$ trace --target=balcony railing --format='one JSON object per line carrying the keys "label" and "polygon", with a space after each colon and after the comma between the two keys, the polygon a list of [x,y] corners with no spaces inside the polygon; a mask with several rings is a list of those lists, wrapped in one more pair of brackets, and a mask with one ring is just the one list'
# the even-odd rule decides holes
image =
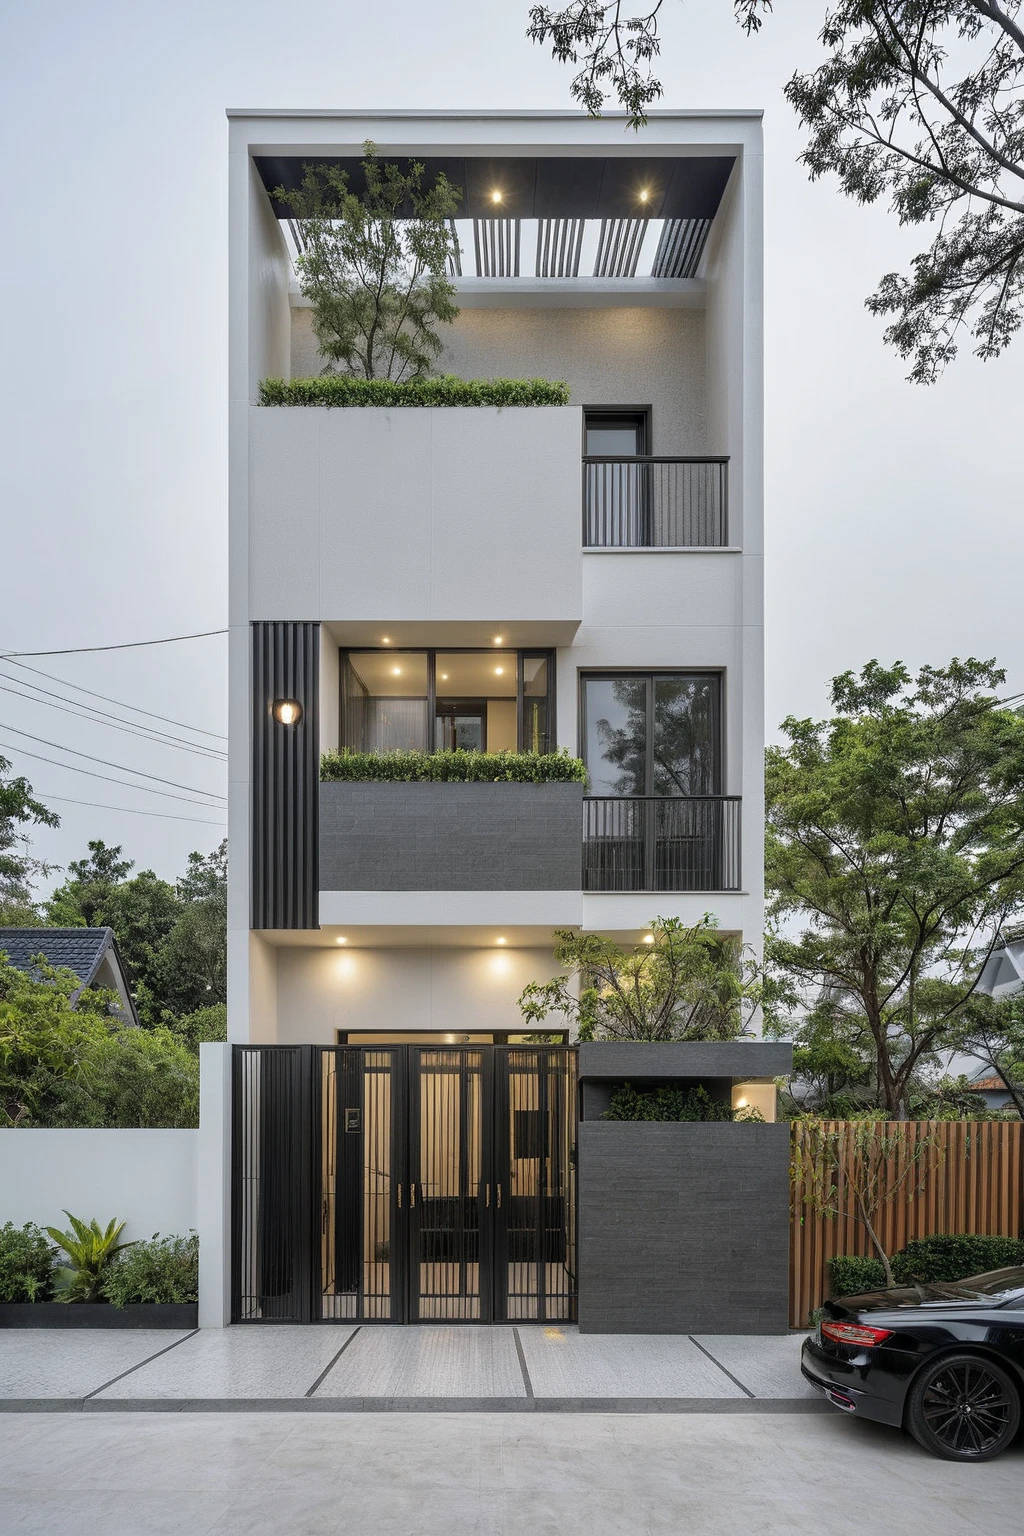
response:
{"label": "balcony railing", "polygon": [[700,796],[696,797],[588,797],[584,801],[583,889],[592,892],[736,891],[740,889],[740,796]]}
{"label": "balcony railing", "polygon": [[728,543],[727,458],[603,457],[584,457],[584,517],[583,542],[585,547],[681,548],[690,547],[723,547]]}

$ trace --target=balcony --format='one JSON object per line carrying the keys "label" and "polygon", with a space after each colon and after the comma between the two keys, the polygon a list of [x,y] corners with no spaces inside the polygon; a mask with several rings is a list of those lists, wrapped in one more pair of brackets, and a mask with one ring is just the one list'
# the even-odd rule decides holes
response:
{"label": "balcony", "polygon": [[740,796],[645,796],[624,798],[588,797],[584,800],[583,890],[590,892],[723,892],[740,890]]}
{"label": "balcony", "polygon": [[727,458],[637,457],[620,458],[589,456],[584,457],[584,516],[583,543],[585,548],[722,548],[728,544]]}

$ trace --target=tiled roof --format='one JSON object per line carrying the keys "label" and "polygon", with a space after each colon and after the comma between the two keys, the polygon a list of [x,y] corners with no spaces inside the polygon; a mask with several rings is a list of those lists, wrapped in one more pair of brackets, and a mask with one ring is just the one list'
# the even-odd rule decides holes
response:
{"label": "tiled roof", "polygon": [[1006,1086],[1002,1079],[994,1075],[976,1079],[971,1082],[970,1087],[976,1091],[1007,1091]]}
{"label": "tiled roof", "polygon": [[9,962],[19,970],[28,971],[35,956],[43,954],[51,966],[69,969],[78,977],[83,986],[88,986],[95,975],[104,955],[113,942],[113,931],[109,927],[91,928],[78,927],[66,928],[37,927],[33,928],[0,928],[0,950],[7,954]]}

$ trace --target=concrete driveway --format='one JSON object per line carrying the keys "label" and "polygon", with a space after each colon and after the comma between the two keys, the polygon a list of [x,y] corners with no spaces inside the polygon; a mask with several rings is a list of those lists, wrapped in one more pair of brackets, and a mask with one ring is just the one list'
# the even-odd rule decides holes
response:
{"label": "concrete driveway", "polygon": [[898,1532],[902,1536],[1002,1536],[1020,1532],[1024,1457],[1018,1450],[990,1464],[967,1468],[931,1459],[900,1434],[837,1414],[462,1414],[126,1413],[7,1414],[0,1418],[0,1530],[44,1536],[73,1531],[76,1536],[398,1536],[684,1536],[696,1533],[861,1536]]}

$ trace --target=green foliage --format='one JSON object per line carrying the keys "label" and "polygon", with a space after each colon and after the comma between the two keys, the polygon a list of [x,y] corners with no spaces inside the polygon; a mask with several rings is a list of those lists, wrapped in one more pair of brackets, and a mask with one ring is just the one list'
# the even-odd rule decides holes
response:
{"label": "green foliage", "polygon": [[102,1297],[119,1308],[142,1303],[167,1304],[195,1302],[198,1298],[198,1236],[194,1232],[187,1237],[173,1236],[160,1239],[158,1233],[149,1241],[139,1241],[127,1248],[105,1270],[101,1289]]}
{"label": "green foliage", "polygon": [[141,1030],[109,1016],[110,994],[82,991],[74,1008],[70,1003],[80,984],[72,972],[53,969],[40,960],[35,977],[0,962],[0,1127],[194,1127],[198,1120],[198,1064],[193,1047],[164,1027]]}
{"label": "green foliage", "polygon": [[87,1224],[65,1211],[71,1225],[69,1232],[46,1226],[45,1231],[68,1257],[68,1264],[58,1268],[55,1277],[59,1300],[69,1302],[92,1302],[97,1300],[106,1269],[113,1259],[132,1244],[122,1244],[117,1241],[126,1223],[112,1219],[103,1230],[94,1218]]}
{"label": "green foliage", "polygon": [[971,999],[961,1015],[959,1050],[981,1060],[990,1073],[1002,1081],[1018,1117],[1024,1119],[1024,992],[998,999],[976,996]]}
{"label": "green foliage", "polygon": [[47,872],[47,867],[29,856],[22,828],[28,825],[58,826],[60,819],[33,796],[31,786],[23,777],[9,779],[4,777],[12,764],[0,755],[0,926],[31,926],[33,922],[32,888],[35,878]]}
{"label": "green foliage", "polygon": [[364,189],[360,196],[350,191],[348,174],[335,164],[306,165],[300,189],[277,188],[273,196],[287,206],[298,227],[302,248],[296,262],[302,293],[311,301],[314,327],[322,357],[367,380],[416,378],[428,373],[443,347],[434,326],[452,321],[459,313],[449,272],[458,255],[458,241],[451,224],[462,194],[440,173],[430,187],[424,185],[424,164],[412,161],[404,173],[397,165],[378,161],[373,143],[365,143]]}
{"label": "green foliage", "polygon": [[122,848],[91,840],[87,858],[69,864],[69,878],[55,890],[45,907],[46,920],[57,926],[110,926],[114,931],[133,989],[140,1020],[145,1025],[152,1026],[226,1000],[226,901],[227,855],[225,842],[210,855],[190,854],[186,873],[176,886],[158,878],[152,870],[132,876],[133,863],[122,858]]}
{"label": "green foliage", "polygon": [[953,1281],[1005,1267],[1024,1265],[1024,1239],[999,1236],[975,1235],[936,1235],[911,1241],[892,1261],[893,1273],[898,1284],[905,1285],[935,1281]]}
{"label": "green foliage", "polygon": [[608,1110],[602,1115],[602,1119],[618,1121],[685,1122],[718,1122],[731,1121],[736,1118],[730,1105],[712,1098],[701,1084],[685,1090],[667,1085],[649,1090],[635,1089],[628,1081],[613,1092]]}
{"label": "green foliage", "polygon": [[170,1027],[175,1035],[182,1040],[190,1051],[197,1053],[201,1044],[224,1042],[227,1038],[227,1012],[226,1005],[222,1003],[201,1009],[193,1013],[174,1020]]}
{"label": "green foliage", "polygon": [[351,781],[358,782],[519,782],[523,783],[586,782],[585,764],[565,751],[545,754],[506,751],[490,753],[458,749],[431,753],[412,751],[380,752],[327,752],[321,757],[321,782]]}
{"label": "green foliage", "polygon": [[[812,72],[792,75],[784,90],[809,138],[800,158],[812,179],[834,174],[844,194],[866,205],[886,197],[900,225],[936,224],[930,247],[912,260],[910,276],[887,273],[866,305],[874,314],[894,317],[884,337],[904,357],[913,357],[912,381],[931,383],[957,352],[958,337],[966,331],[982,359],[997,356],[1016,333],[1024,316],[1024,208],[1019,167],[1024,159],[1024,117],[1019,108],[1024,79],[1024,41],[1016,3],[1001,6],[980,0],[837,0],[829,7],[820,36],[827,57]],[[658,21],[665,0],[562,0],[561,6],[530,5],[528,37],[550,47],[555,60],[580,66],[569,90],[589,113],[599,114],[610,93],[638,128],[663,90],[652,63],[660,53]],[[773,0],[732,0],[736,19],[746,32],[757,32]]]}
{"label": "green foliage", "polygon": [[198,1126],[199,1099],[199,1065],[195,1048],[171,1029],[161,1025],[150,1029],[114,1026],[91,1044],[83,1062],[83,1071],[67,1085],[47,1122],[52,1127],[139,1128],[194,1128]]}
{"label": "green foliage", "polygon": [[47,1240],[46,1234],[31,1222],[19,1228],[8,1222],[0,1230],[0,1303],[44,1302],[51,1298],[54,1281],[54,1264],[59,1250]]}
{"label": "green foliage", "polygon": [[554,960],[566,972],[545,983],[530,982],[519,998],[519,1008],[528,1025],[541,1026],[551,1013],[561,1015],[582,1040],[597,1039],[647,1041],[732,1039],[739,1035],[761,998],[760,978],[741,947],[718,933],[716,920],[709,914],[691,928],[676,918],[656,918],[650,925],[651,941],[627,949],[598,934],[559,929],[554,935]]}
{"label": "green foliage", "polygon": [[774,983],[766,998],[768,1031],[792,1038],[826,1092],[806,1099],[804,1108],[824,1108],[837,1092],[848,1093],[863,1107],[880,1107],[896,1120],[909,1113],[912,1095],[948,1050],[956,1049],[986,949],[972,950],[979,934],[994,934],[1024,898],[1024,717],[998,706],[994,694],[1005,674],[991,662],[953,660],[946,668],[923,667],[914,680],[901,662],[885,669],[876,661],[832,681],[833,718],[820,722],[788,718],[782,728],[789,742],[767,752],[766,880],[771,897],[767,958]]}
{"label": "green foliage", "polygon": [[[853,1295],[860,1295],[884,1289],[886,1284],[885,1270],[880,1260],[873,1256],[836,1256],[828,1260],[829,1296],[836,1298]],[[895,1270],[896,1259],[895,1255],[892,1261]]]}
{"label": "green foliage", "polygon": [[399,383],[388,380],[369,380],[343,375],[325,375],[320,377],[292,379],[267,378],[260,383],[258,402],[261,406],[295,406],[403,408],[432,407],[516,407],[561,406],[569,403],[569,388],[564,382],[539,379],[515,380],[511,379],[465,380],[449,375]]}

